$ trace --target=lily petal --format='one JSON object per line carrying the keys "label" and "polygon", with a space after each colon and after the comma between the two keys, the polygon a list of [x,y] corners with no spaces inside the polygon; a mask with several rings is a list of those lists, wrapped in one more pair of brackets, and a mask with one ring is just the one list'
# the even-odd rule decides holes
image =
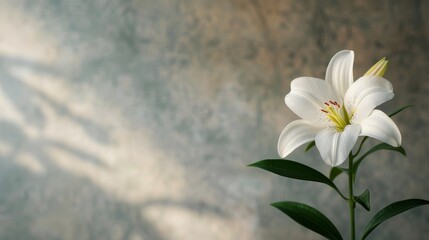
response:
{"label": "lily petal", "polygon": [[351,118],[352,123],[358,124],[362,121],[371,113],[374,108],[383,103],[393,98],[394,94],[392,84],[387,80],[381,77],[375,76],[365,76],[360,78],[352,84],[346,93],[344,98],[344,102],[348,110],[353,113],[352,120]]}
{"label": "lily petal", "polygon": [[315,78],[309,77],[301,77],[296,79],[291,82],[291,89],[290,93],[286,95],[285,100],[286,105],[296,114],[303,119],[311,122],[319,124],[323,126],[330,124],[326,117],[321,111],[324,107],[324,102],[331,100],[340,102],[336,96],[334,90],[330,84],[323,80]]}
{"label": "lily petal", "polygon": [[332,85],[336,92],[337,96],[344,96],[348,88],[352,85],[353,81],[353,70],[354,56],[354,52],[350,50],[342,50],[333,56],[329,63],[326,71],[326,75],[325,79]]}
{"label": "lily petal", "polygon": [[279,155],[283,158],[290,154],[294,150],[300,146],[310,141],[314,140],[316,133],[321,129],[315,126],[308,122],[304,120],[297,120],[290,123],[285,127],[280,136],[278,142],[278,151]]}
{"label": "lily petal", "polygon": [[361,126],[357,125],[347,125],[342,132],[337,132],[329,128],[324,129],[318,133],[316,135],[315,139],[316,145],[325,163],[331,166],[337,166],[343,163],[354,146],[359,136],[361,130]]}
{"label": "lily petal", "polygon": [[388,144],[392,146],[397,147],[401,145],[401,134],[397,126],[390,117],[383,112],[379,110],[374,110],[361,124],[362,130],[360,136],[368,136],[379,140]]}

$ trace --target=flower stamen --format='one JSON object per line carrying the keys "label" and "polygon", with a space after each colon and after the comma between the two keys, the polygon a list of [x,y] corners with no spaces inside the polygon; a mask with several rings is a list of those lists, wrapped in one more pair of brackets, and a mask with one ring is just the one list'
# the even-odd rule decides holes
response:
{"label": "flower stamen", "polygon": [[350,124],[350,120],[349,115],[345,107],[340,105],[337,101],[330,100],[326,102],[323,103],[327,106],[326,107],[320,110],[325,114],[326,114],[327,118],[334,123],[335,127],[339,132],[343,131],[346,126]]}

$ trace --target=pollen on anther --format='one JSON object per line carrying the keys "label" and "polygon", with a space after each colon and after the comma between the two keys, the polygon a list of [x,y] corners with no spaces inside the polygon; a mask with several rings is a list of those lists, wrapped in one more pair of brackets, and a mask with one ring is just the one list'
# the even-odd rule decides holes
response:
{"label": "pollen on anther", "polygon": [[329,112],[323,109],[321,109],[322,112],[327,113]]}
{"label": "pollen on anther", "polygon": [[329,106],[329,103],[325,102],[323,103],[327,106]]}

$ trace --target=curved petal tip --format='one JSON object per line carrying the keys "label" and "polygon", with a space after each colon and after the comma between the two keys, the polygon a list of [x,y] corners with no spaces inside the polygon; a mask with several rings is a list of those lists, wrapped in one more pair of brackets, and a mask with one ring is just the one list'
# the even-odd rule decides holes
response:
{"label": "curved petal tip", "polygon": [[297,120],[288,124],[284,129],[280,135],[278,142],[278,147],[277,145],[278,152],[281,158],[283,158],[290,154],[294,150],[304,144],[314,140],[316,134],[319,130],[319,128],[304,120]]}
{"label": "curved petal tip", "polygon": [[342,50],[334,55],[330,61],[327,68],[325,78],[327,82],[331,83],[336,92],[338,96],[343,96],[347,90],[353,82],[353,73],[354,55],[354,51],[350,50]]}

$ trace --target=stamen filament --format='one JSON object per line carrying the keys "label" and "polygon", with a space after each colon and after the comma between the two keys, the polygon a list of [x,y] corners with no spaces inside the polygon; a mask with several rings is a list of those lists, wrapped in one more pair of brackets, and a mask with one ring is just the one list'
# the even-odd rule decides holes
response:
{"label": "stamen filament", "polygon": [[329,117],[331,117],[331,119],[335,119],[335,122],[339,124],[337,125],[344,126],[346,125],[346,123],[339,115],[337,111],[333,111],[335,110],[331,107],[326,108],[328,109]]}
{"label": "stamen filament", "polygon": [[350,118],[348,113],[347,110],[344,105],[342,106],[336,101],[330,100],[328,101],[323,103],[327,106],[321,110],[326,116],[335,126],[338,131],[343,131],[346,126],[350,124]]}

